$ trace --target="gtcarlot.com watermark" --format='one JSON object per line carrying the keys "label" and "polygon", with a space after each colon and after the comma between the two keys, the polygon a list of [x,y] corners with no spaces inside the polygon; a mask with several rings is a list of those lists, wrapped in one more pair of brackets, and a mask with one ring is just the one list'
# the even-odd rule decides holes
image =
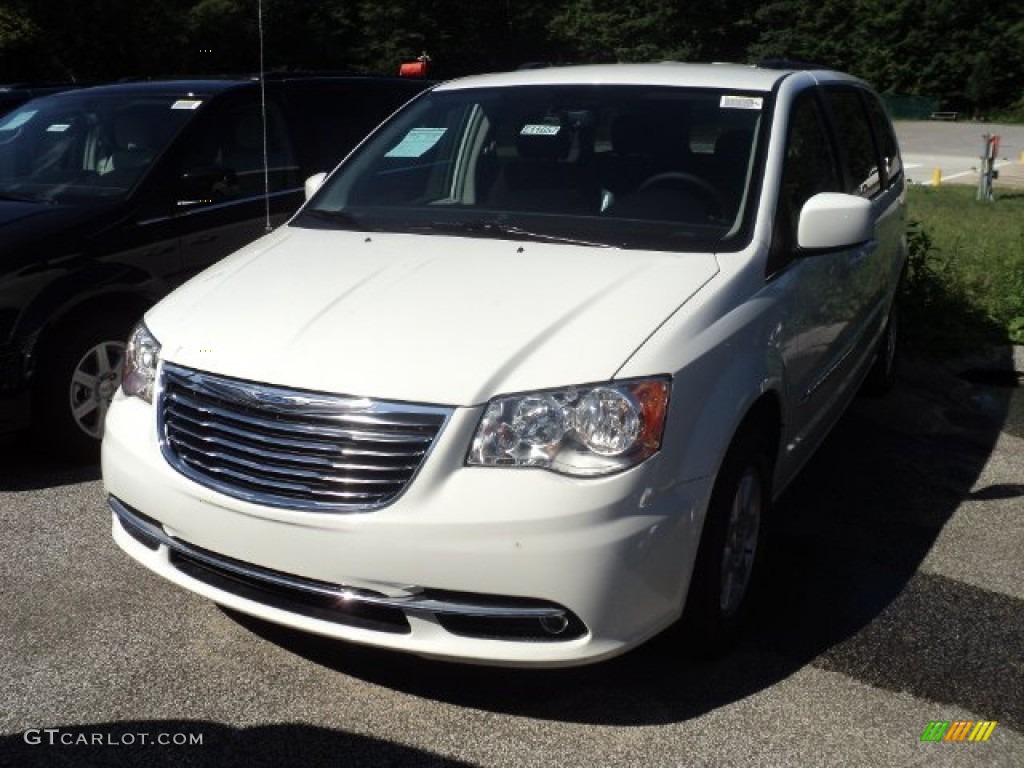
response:
{"label": "gtcarlot.com watermark", "polygon": [[93,732],[79,731],[57,728],[35,728],[24,731],[23,738],[27,745],[72,746],[203,746],[203,734],[186,732],[150,732],[146,731],[136,732],[131,731],[117,732]]}

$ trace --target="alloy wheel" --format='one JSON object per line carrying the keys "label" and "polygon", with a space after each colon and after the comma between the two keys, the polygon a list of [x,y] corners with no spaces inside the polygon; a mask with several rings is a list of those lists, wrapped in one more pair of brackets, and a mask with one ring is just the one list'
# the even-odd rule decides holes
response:
{"label": "alloy wheel", "polygon": [[722,617],[729,618],[736,615],[743,603],[750,583],[756,552],[761,522],[763,497],[761,476],[756,467],[748,465],[737,485],[731,505],[722,555],[719,606]]}
{"label": "alloy wheel", "polygon": [[87,435],[98,440],[102,438],[105,416],[120,381],[126,346],[122,341],[103,341],[87,350],[74,368],[69,389],[69,404],[74,422]]}

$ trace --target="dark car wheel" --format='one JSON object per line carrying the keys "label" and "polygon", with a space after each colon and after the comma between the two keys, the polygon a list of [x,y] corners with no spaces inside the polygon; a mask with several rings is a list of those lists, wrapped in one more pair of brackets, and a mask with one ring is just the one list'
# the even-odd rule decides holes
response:
{"label": "dark car wheel", "polygon": [[736,639],[751,610],[762,551],[766,519],[771,505],[771,463],[768,441],[753,429],[746,429],[735,438],[725,458],[712,492],[680,630],[687,646],[700,653],[709,653],[724,649]]}
{"label": "dark car wheel", "polygon": [[34,408],[33,430],[36,444],[45,451],[77,461],[91,461],[97,458],[107,410],[120,381],[127,337],[132,321],[116,315],[95,315],[59,332],[37,368]]}
{"label": "dark car wheel", "polygon": [[863,384],[861,394],[870,397],[880,397],[889,392],[895,384],[896,376],[896,367],[900,343],[900,317],[898,301],[894,299],[890,309],[885,328],[877,350],[875,360]]}

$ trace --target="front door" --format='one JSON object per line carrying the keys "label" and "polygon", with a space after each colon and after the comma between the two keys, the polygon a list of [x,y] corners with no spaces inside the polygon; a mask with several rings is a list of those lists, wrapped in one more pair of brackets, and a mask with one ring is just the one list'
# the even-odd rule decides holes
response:
{"label": "front door", "polygon": [[798,467],[805,461],[841,411],[845,401],[850,366],[855,364],[858,315],[862,302],[859,272],[875,245],[871,243],[854,249],[802,255],[795,245],[800,210],[811,197],[822,192],[843,192],[841,167],[828,128],[825,110],[813,91],[806,91],[794,100],[788,132],[786,153],[769,270],[787,299],[780,324],[778,337],[791,409],[787,416],[785,443],[786,459]]}
{"label": "front door", "polygon": [[265,115],[257,92],[251,90],[214,103],[185,140],[186,148],[179,156],[176,169],[177,188],[174,203],[180,238],[183,264],[187,272],[199,271],[261,236],[282,223],[297,209],[303,200],[302,179],[294,148],[277,101],[271,97],[267,99]]}

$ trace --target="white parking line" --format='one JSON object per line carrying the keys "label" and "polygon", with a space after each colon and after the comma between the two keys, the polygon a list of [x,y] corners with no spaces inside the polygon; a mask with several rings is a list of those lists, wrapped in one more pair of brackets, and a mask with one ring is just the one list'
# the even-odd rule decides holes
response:
{"label": "white parking line", "polygon": [[[941,166],[935,166],[940,173],[940,183],[947,180],[954,179],[979,173],[976,167],[968,170],[947,174],[943,172]],[[908,171],[910,170],[924,167],[923,163],[906,163],[903,168]],[[996,170],[1013,164],[1009,161],[1001,161],[994,164],[994,169]],[[934,181],[918,182],[918,184],[929,186],[936,186]]]}

